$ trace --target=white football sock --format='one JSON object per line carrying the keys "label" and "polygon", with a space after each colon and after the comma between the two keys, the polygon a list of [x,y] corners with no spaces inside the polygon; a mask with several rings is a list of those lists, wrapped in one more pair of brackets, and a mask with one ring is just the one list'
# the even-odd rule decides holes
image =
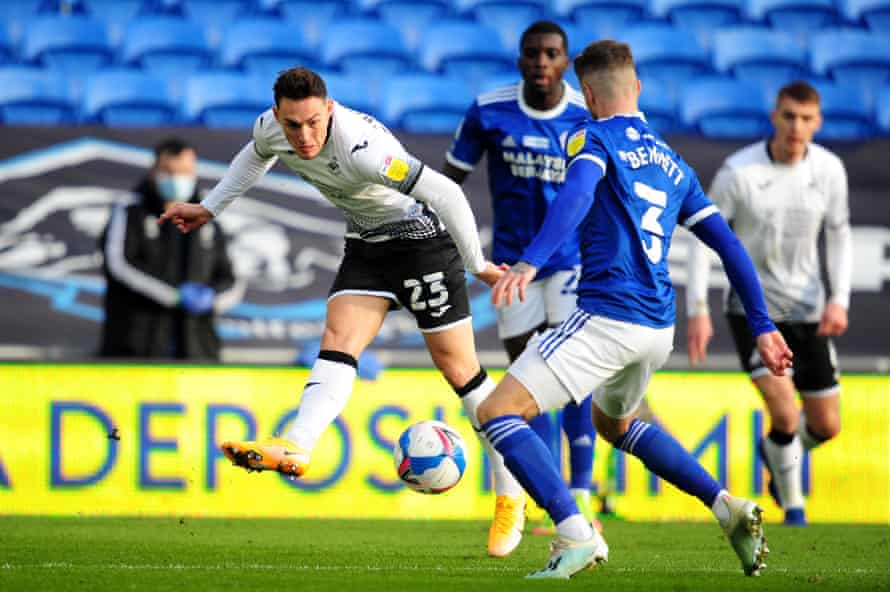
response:
{"label": "white football sock", "polygon": [[730,518],[729,508],[722,498],[730,496],[726,490],[721,490],[717,495],[711,507],[711,509],[721,526],[725,526]]}
{"label": "white football sock", "polygon": [[476,387],[461,397],[461,403],[488,458],[493,475],[494,488],[497,495],[508,495],[515,498],[524,495],[524,490],[505,465],[502,455],[492,446],[480,428],[476,413],[477,408],[490,394],[494,389],[496,385],[490,377],[486,376],[485,380]]}
{"label": "white football sock", "polygon": [[304,388],[297,415],[283,437],[293,442],[308,452],[312,451],[324,431],[343,410],[350,396],[356,374],[356,367],[347,362],[318,358],[313,365],[312,370]]}
{"label": "white football sock", "polygon": [[584,541],[590,539],[593,535],[593,529],[589,522],[580,514],[574,514],[566,518],[556,525],[557,534],[564,537],[577,541]]}
{"label": "white football sock", "polygon": [[804,508],[804,501],[802,489],[802,462],[804,450],[799,436],[796,434],[789,444],[781,446],[772,441],[769,437],[765,437],[763,441],[764,452],[773,470],[772,475],[779,493],[784,509]]}

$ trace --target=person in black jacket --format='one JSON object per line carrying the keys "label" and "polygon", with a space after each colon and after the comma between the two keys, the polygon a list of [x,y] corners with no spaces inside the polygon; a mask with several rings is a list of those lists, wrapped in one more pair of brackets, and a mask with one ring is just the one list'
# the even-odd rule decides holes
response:
{"label": "person in black jacket", "polygon": [[180,201],[198,202],[195,150],[180,139],[167,139],[155,146],[155,161],[149,175],[136,186],[132,203],[116,205],[99,243],[104,256],[103,270],[107,281],[105,300],[105,316],[100,353],[102,357],[163,358],[198,360],[219,360],[220,341],[213,324],[215,314],[237,303],[243,294],[243,284],[235,279],[226,247],[226,239],[218,223],[208,224],[197,233],[183,235],[170,225],[160,226],[156,222],[168,203]]}

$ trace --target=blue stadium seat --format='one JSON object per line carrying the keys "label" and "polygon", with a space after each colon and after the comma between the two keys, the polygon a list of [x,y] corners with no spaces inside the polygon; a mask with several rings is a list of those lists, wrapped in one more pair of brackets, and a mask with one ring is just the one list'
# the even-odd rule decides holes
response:
{"label": "blue stadium seat", "polygon": [[380,113],[379,103],[375,93],[369,92],[369,85],[367,80],[363,77],[355,75],[347,75],[338,73],[322,74],[327,88],[328,95],[339,103],[349,108],[376,116]]}
{"label": "blue stadium seat", "polygon": [[803,48],[788,34],[761,27],[735,27],[719,30],[714,34],[713,45],[713,56],[715,68],[722,73],[732,75],[739,79],[757,82],[765,89],[777,90],[781,86],[804,76],[808,72],[807,55]]}
{"label": "blue stadium seat", "polygon": [[141,0],[90,0],[89,4],[93,18],[100,20],[106,25],[112,46],[118,46],[123,38],[124,33],[129,23],[137,14],[141,5]]}
{"label": "blue stadium seat", "polygon": [[890,0],[846,0],[844,3],[844,13],[848,20],[854,23],[865,23],[871,31],[877,33],[890,31]]}
{"label": "blue stadium seat", "polygon": [[589,29],[591,23],[596,24],[606,22],[613,23],[616,33],[624,23],[638,21],[646,15],[649,4],[648,0],[557,0],[554,4],[554,11],[558,16],[568,17],[584,29]]}
{"label": "blue stadium seat", "polygon": [[67,16],[77,15],[80,16],[86,16],[92,14],[84,0],[41,0],[36,8],[36,14],[51,14]]}
{"label": "blue stadium seat", "polygon": [[15,50],[12,42],[8,35],[5,27],[0,26],[0,65],[6,64],[15,61]]}
{"label": "blue stadium seat", "polygon": [[322,61],[327,67],[341,70],[347,73],[360,73],[382,77],[397,72],[412,69],[412,58],[405,45],[398,30],[393,26],[374,19],[357,19],[335,20],[328,27],[323,36],[320,48]]}
{"label": "blue stadium seat", "polygon": [[[231,25],[236,24],[242,19],[267,18],[261,13],[254,12],[253,3],[245,5],[244,0],[187,0],[185,6],[187,18],[200,25],[204,29],[210,48],[219,48],[225,32]],[[249,16],[242,11],[250,12]],[[280,20],[280,17],[275,17],[275,20]]]}
{"label": "blue stadium seat", "polygon": [[764,20],[774,29],[790,33],[799,39],[805,40],[815,31],[832,26],[838,22],[838,10],[834,0],[751,0],[749,6],[749,15],[756,21]]}
{"label": "blue stadium seat", "polygon": [[652,7],[652,12],[655,17],[668,19],[677,26],[694,31],[699,42],[705,47],[710,47],[712,33],[716,28],[735,24],[743,19],[745,11],[744,0],[653,0]]}
{"label": "blue stadium seat", "polygon": [[859,31],[838,30],[821,32],[813,35],[810,46],[812,71],[818,75],[829,76],[838,83],[857,86],[867,92],[877,89],[882,83],[890,79],[890,37]]}
{"label": "blue stadium seat", "polygon": [[141,17],[154,16],[160,16],[186,18],[186,13],[185,5],[183,0],[142,0],[137,16]]}
{"label": "blue stadium seat", "polygon": [[0,123],[7,125],[55,125],[68,124],[74,122],[75,106],[70,97],[64,80],[57,74],[41,69],[21,66],[0,67]]}
{"label": "blue stadium seat", "polygon": [[374,9],[383,21],[396,27],[400,32],[408,49],[413,52],[418,48],[420,41],[430,22],[447,17],[451,9],[449,3],[436,0],[389,0],[375,4]]}
{"label": "blue stadium seat", "polygon": [[23,37],[22,58],[28,63],[46,66],[77,76],[99,68],[110,62],[113,52],[108,35],[103,23],[86,17],[41,16],[35,18],[28,23]]}
{"label": "blue stadium seat", "polygon": [[132,21],[125,34],[121,58],[124,63],[143,67],[163,75],[174,74],[187,74],[209,63],[210,50],[202,27],[191,21],[176,17],[146,17]]}
{"label": "blue stadium seat", "polygon": [[769,113],[770,109],[765,95],[756,85],[728,78],[714,77],[705,77],[685,83],[680,96],[680,111],[681,121],[688,129],[697,131],[707,137],[716,138],[755,138],[763,136],[770,132]]}
{"label": "blue stadium seat", "polygon": [[13,44],[17,45],[21,40],[26,23],[33,18],[40,0],[5,0],[0,3],[0,28],[4,29],[8,32],[9,38]]}
{"label": "blue stadium seat", "polygon": [[499,88],[511,85],[518,85],[521,78],[518,72],[497,74],[480,80],[476,86],[472,89],[474,97],[485,92],[491,91]]}
{"label": "blue stadium seat", "polygon": [[282,70],[298,65],[314,68],[317,64],[315,54],[301,38],[293,25],[280,21],[265,19],[237,20],[225,33],[221,51],[221,62],[224,67],[241,69],[251,74],[256,74],[267,77],[276,75]]}
{"label": "blue stadium seat", "polygon": [[423,67],[430,72],[438,72],[464,80],[471,85],[491,75],[506,71],[515,71],[516,51],[507,51],[501,44],[497,32],[492,28],[481,24],[458,20],[446,20],[432,24],[422,38],[420,48],[420,60]]}
{"label": "blue stadium seat", "polygon": [[283,20],[286,16],[285,11],[285,3],[281,0],[242,0],[239,12],[239,17],[244,18],[262,18],[279,19]]}
{"label": "blue stadium seat", "polygon": [[454,133],[464,114],[474,98],[462,80],[425,74],[395,76],[388,82],[383,101],[383,119],[389,126],[413,133]]}
{"label": "blue stadium seat", "polygon": [[225,72],[213,72],[202,74],[194,74],[186,81],[185,102],[182,117],[187,122],[213,128],[252,128],[256,118],[273,104],[272,89],[261,80],[237,73]]}
{"label": "blue stadium seat", "polygon": [[670,87],[656,79],[642,81],[642,91],[639,106],[652,128],[660,134],[665,135],[679,131],[681,127],[677,114],[676,94]]}
{"label": "blue stadium seat", "polygon": [[112,127],[148,127],[169,125],[173,124],[176,118],[177,106],[171,97],[165,81],[161,78],[136,70],[109,70],[93,74],[87,80],[81,107],[81,118],[84,122],[101,124]]}
{"label": "blue stadium seat", "polygon": [[820,96],[820,104],[823,121],[821,129],[816,135],[817,141],[859,141],[867,139],[873,135],[874,122],[867,98],[863,92],[856,88],[832,84],[813,83]]}
{"label": "blue stadium seat", "polygon": [[890,85],[884,85],[880,90],[877,96],[876,105],[876,123],[883,134],[890,136]]}
{"label": "blue stadium seat", "polygon": [[529,0],[522,2],[514,0],[478,0],[468,1],[463,2],[463,10],[476,21],[492,27],[498,32],[502,44],[505,48],[518,50],[519,38],[524,29],[534,22],[548,16],[549,11],[546,3]]}
{"label": "blue stadium seat", "polygon": [[619,38],[630,44],[640,77],[649,80],[656,79],[670,86],[674,91],[688,79],[711,72],[710,55],[689,32],[667,24],[654,23],[638,25],[626,28]]}
{"label": "blue stadium seat", "polygon": [[313,47],[318,47],[330,23],[336,18],[342,18],[352,9],[348,0],[286,0],[285,9],[288,21],[297,25],[300,29],[305,40]]}

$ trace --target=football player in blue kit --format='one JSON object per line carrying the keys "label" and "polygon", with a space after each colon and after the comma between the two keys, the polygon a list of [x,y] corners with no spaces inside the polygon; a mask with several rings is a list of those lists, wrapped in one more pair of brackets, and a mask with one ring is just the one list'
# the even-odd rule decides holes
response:
{"label": "football player in blue kit", "polygon": [[583,516],[550,459],[550,452],[525,421],[539,414],[593,394],[593,420],[599,434],[616,447],[639,458],[649,470],[702,501],[713,512],[749,576],[762,570],[767,550],[762,525],[762,510],[752,501],[730,495],[671,434],[635,417],[651,375],[665,362],[673,346],[675,298],[666,260],[674,227],[680,222],[719,254],[731,283],[743,301],[749,326],[765,365],[773,374],[782,375],[791,365],[791,352],[769,317],[757,276],[748,254],[701,188],[694,171],[648,126],[637,105],[641,88],[629,45],[607,39],[589,45],[574,63],[588,109],[594,118],[570,133],[566,143],[566,182],[551,206],[539,232],[514,266],[496,283],[491,296],[494,305],[511,304],[516,290],[521,301],[538,269],[576,228],[579,232],[582,264],[576,310],[559,326],[533,339],[492,393],[477,407],[477,418],[493,446],[503,455],[506,465],[535,501],[546,510],[558,528],[547,565],[530,578],[565,578],[608,559],[608,544]]}
{"label": "football player in blue kit", "polygon": [[[518,66],[523,80],[481,94],[468,109],[446,158],[443,172],[460,185],[485,154],[494,217],[492,261],[514,265],[537,232],[565,177],[564,143],[569,131],[589,117],[582,95],[562,78],[569,64],[567,35],[558,24],[541,20],[529,26],[520,37]],[[573,233],[543,265],[527,292],[525,301],[498,309],[498,332],[511,362],[518,357],[533,334],[562,323],[575,307],[575,288],[580,260],[577,238]],[[581,404],[569,403],[562,414],[562,425],[569,443],[572,495],[589,521],[596,522],[590,502],[595,434],[589,396]],[[525,518],[525,493],[508,471],[495,471],[496,512],[489,534],[488,551],[492,556],[507,556],[521,541]],[[530,425],[545,442],[553,443],[554,437],[550,414],[536,416]]]}

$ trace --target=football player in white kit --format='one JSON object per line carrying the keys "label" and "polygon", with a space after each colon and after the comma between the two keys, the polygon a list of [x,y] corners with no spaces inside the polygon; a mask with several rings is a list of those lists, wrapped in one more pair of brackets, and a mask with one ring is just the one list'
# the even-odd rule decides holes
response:
{"label": "football player in white kit", "polygon": [[[715,178],[709,194],[752,257],[763,286],[769,313],[796,356],[792,376],[772,376],[757,354],[737,293],[729,293],[726,311],[741,363],[762,395],[771,420],[770,433],[760,441],[759,452],[771,474],[770,492],[785,512],[785,524],[805,525],[801,467],[804,450],[809,450],[836,436],[840,430],[838,369],[831,337],[842,335],[847,328],[852,268],[852,250],[846,172],[839,157],[811,141],[821,124],[820,101],[817,91],[806,82],[794,82],[780,89],[772,116],[774,136],[730,154]],[[707,305],[707,290],[710,259],[699,242],[692,247],[687,295],[688,322],[687,335],[689,358],[693,365],[704,359],[713,329]],[[826,241],[827,267],[831,292],[827,302],[821,276],[817,237],[824,225]],[[803,415],[798,408],[795,390],[803,397]]]}
{"label": "football player in white kit", "polygon": [[[226,206],[249,188],[279,159],[342,210],[347,220],[345,255],[331,289],[320,352],[304,388],[297,416],[282,437],[256,441],[222,443],[222,450],[234,464],[252,470],[272,470],[298,478],[305,473],[318,438],[346,406],[356,375],[357,359],[374,338],[389,310],[404,305],[415,317],[433,361],[459,396],[478,433],[475,407],[495,387],[476,357],[464,268],[490,286],[504,273],[483,257],[474,216],[459,185],[412,157],[389,131],[369,115],[351,110],[329,99],[323,79],[309,69],[294,68],[281,73],[274,86],[275,106],[257,117],[252,140],[234,158],[225,176],[200,204],[178,204],[166,211],[159,221],[171,220],[183,233],[193,230],[222,213]],[[501,458],[479,433],[495,471],[506,471]]]}

